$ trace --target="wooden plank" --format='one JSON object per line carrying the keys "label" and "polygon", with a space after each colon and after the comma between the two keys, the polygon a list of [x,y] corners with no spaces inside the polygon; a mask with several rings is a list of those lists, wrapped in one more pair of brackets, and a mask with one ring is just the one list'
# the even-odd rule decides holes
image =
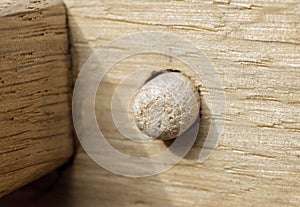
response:
{"label": "wooden plank", "polygon": [[0,121],[1,125],[0,136],[0,197],[46,174],[64,163],[69,159],[73,152],[72,127],[70,113],[70,62],[68,50],[68,36],[66,26],[66,14],[64,4],[60,1],[21,1],[12,0],[1,2],[0,11]]}
{"label": "wooden plank", "polygon": [[[103,44],[127,34],[144,31],[168,32],[192,42],[204,52],[220,75],[225,88],[226,102],[226,112],[225,129],[218,146],[212,156],[203,164],[196,162],[201,148],[200,140],[184,160],[167,172],[147,178],[136,179],[115,175],[93,164],[83,151],[79,151],[74,165],[71,179],[64,178],[64,182],[73,189],[66,193],[60,191],[61,195],[70,196],[69,201],[76,206],[92,205],[111,206],[220,206],[299,206],[300,202],[300,139],[300,70],[300,16],[299,11],[300,5],[298,0],[279,0],[265,1],[261,0],[201,1],[123,1],[109,0],[85,2],[66,0],[66,4],[69,10],[70,27],[72,32],[72,46],[74,71],[80,69],[87,57]],[[100,91],[97,99],[98,122],[114,147],[124,153],[137,156],[154,154],[166,148],[161,143],[140,146],[123,139],[113,126],[109,109],[110,97],[124,75],[128,74],[140,65],[146,68],[169,67],[185,67],[175,62],[167,66],[163,57],[146,54],[130,58],[113,67],[107,75],[105,90]],[[209,94],[202,88],[202,101],[208,105],[202,112],[203,119],[199,137],[205,137],[209,118]]]}
{"label": "wooden plank", "polygon": [[[86,1],[64,0],[68,8],[72,41],[73,69],[77,71],[88,57],[100,46],[124,35],[142,31],[155,31],[172,33],[192,42],[202,50],[212,63],[220,76],[225,87],[226,109],[225,129],[217,147],[211,157],[204,163],[198,163],[198,156],[202,145],[201,138],[205,137],[211,116],[208,92],[202,86],[202,118],[198,141],[187,156],[177,165],[165,173],[145,178],[132,178],[116,175],[101,168],[94,163],[83,150],[79,149],[73,166],[64,173],[51,194],[37,194],[44,196],[36,198],[35,190],[28,190],[29,196],[25,197],[18,193],[2,202],[8,206],[16,203],[16,198],[32,201],[41,206],[96,206],[220,206],[300,206],[300,143],[299,139],[300,131],[300,71],[300,17],[299,13],[300,5],[298,0],[252,0],[178,1],[133,0],[123,1],[110,0],[96,1]],[[184,70],[188,70],[184,64],[174,60],[170,64],[165,56],[150,54],[141,54],[125,60],[113,67],[101,85],[106,89],[99,91],[96,100],[97,117],[102,129],[113,146],[121,152],[137,156],[147,156],[166,149],[165,145],[158,141],[141,145],[137,145],[124,139],[113,125],[109,108],[112,93],[123,77],[139,67],[152,68],[179,67]]]}

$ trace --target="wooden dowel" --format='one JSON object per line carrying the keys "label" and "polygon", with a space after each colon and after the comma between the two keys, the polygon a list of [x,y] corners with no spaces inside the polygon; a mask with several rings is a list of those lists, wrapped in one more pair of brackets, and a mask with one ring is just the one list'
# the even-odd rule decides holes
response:
{"label": "wooden dowel", "polygon": [[133,99],[132,104],[132,109],[136,125],[142,132],[151,137],[166,140],[173,139],[185,132],[195,121],[199,116],[200,100],[200,96],[197,88],[192,81],[179,72],[163,72],[147,82],[138,92]]}

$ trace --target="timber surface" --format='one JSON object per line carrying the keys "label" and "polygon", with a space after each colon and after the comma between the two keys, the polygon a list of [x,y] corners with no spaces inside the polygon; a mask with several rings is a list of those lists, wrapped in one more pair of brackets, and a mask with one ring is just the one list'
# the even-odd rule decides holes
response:
{"label": "timber surface", "polygon": [[[65,171],[51,194],[45,194],[30,192],[28,197],[39,206],[50,205],[83,207],[87,206],[199,206],[300,206],[300,61],[300,5],[298,0],[264,0],[166,1],[137,1],[119,1],[115,0],[89,1],[65,0],[68,9],[69,23],[72,39],[73,70],[77,73],[89,55],[105,43],[128,34],[144,31],[169,32],[191,42],[201,49],[211,62],[222,80],[226,97],[226,115],[225,128],[217,147],[211,157],[205,163],[198,163],[197,157],[201,148],[201,141],[198,141],[188,155],[173,168],[161,174],[145,178],[129,178],[113,174],[96,165],[83,150],[79,149],[73,166]],[[103,83],[106,90],[100,90],[96,99],[97,118],[104,132],[113,146],[124,153],[138,156],[153,154],[165,149],[164,143],[156,142],[138,147],[132,145],[118,133],[113,126],[109,108],[110,99],[113,90],[120,82],[124,74],[128,74],[138,67],[152,68],[185,67],[180,63],[154,54],[141,54],[123,61],[108,73]],[[218,116],[209,112],[209,95],[203,86],[201,99],[203,103],[199,140],[205,136],[210,118]],[[5,201],[11,204],[21,196],[17,193],[12,197]]]}
{"label": "timber surface", "polygon": [[0,9],[0,128],[0,197],[50,172],[67,161],[73,153],[72,128],[70,113],[70,61],[68,51],[68,38],[66,24],[66,12],[63,3],[59,1],[19,1],[11,0],[1,2]]}

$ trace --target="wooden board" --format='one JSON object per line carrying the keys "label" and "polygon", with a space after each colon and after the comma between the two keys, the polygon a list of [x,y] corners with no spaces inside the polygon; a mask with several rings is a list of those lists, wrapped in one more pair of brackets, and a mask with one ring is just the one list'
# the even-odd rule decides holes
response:
{"label": "wooden board", "polygon": [[[85,60],[100,46],[124,35],[144,31],[169,32],[193,43],[203,51],[219,74],[225,88],[226,104],[225,130],[212,156],[204,163],[198,163],[198,156],[202,146],[201,138],[205,137],[210,118],[215,115],[210,113],[209,93],[202,87],[202,117],[200,131],[197,142],[189,154],[177,165],[165,173],[145,178],[129,178],[113,174],[96,165],[80,147],[73,165],[66,170],[52,189],[45,194],[29,187],[3,200],[1,204],[10,206],[21,199],[37,206],[106,206],[229,206],[300,206],[300,85],[300,10],[299,0],[272,0],[268,1],[258,0],[172,1],[140,1],[136,0],[118,1],[114,0],[88,1],[65,0],[68,10],[72,44],[73,68],[75,72],[81,68]],[[148,54],[141,54],[128,59],[113,67],[102,83],[106,90],[99,90],[96,100],[97,117],[102,129],[113,146],[121,152],[137,156],[150,155],[163,150],[167,147],[159,141],[137,146],[122,138],[113,126],[109,108],[112,93],[123,77],[138,67],[185,67],[177,61],[170,63],[166,57]]]}
{"label": "wooden board", "polygon": [[11,0],[1,2],[0,9],[0,127],[0,197],[42,176],[68,161],[73,152],[73,141],[69,99],[71,89],[70,74],[70,62],[68,50],[68,35],[66,25],[66,16],[64,4],[59,1],[19,1]]}

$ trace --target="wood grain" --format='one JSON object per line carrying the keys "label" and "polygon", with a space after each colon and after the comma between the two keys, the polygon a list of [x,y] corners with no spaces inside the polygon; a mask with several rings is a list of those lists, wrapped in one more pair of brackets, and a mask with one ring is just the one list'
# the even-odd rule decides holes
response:
{"label": "wood grain", "polygon": [[73,152],[72,129],[70,114],[70,101],[69,97],[71,89],[70,80],[70,61],[68,51],[68,38],[66,26],[66,18],[65,7],[61,1],[10,1],[1,2],[0,11],[0,121],[1,128],[0,133],[0,197],[46,174],[64,163],[69,159]]}
{"label": "wood grain", "polygon": [[[68,9],[72,36],[72,49],[74,70],[78,70],[89,55],[103,44],[127,34],[144,31],[168,32],[179,36],[193,43],[202,50],[212,63],[220,76],[225,87],[226,103],[226,112],[225,129],[218,146],[212,156],[203,164],[197,162],[197,156],[201,148],[201,141],[196,144],[188,156],[172,169],[162,174],[144,179],[127,178],[110,173],[90,162],[82,150],[78,153],[70,180],[66,182],[74,188],[66,196],[72,196],[71,203],[77,206],[102,204],[100,206],[220,206],[299,206],[300,202],[300,139],[300,70],[300,16],[299,11],[300,5],[298,0],[285,1],[281,0],[264,1],[244,0],[218,1],[113,1],[109,0],[84,2],[65,0]],[[164,57],[155,58],[148,54],[134,57],[112,68],[107,75],[105,91],[100,92],[97,100],[98,122],[115,148],[124,153],[135,155],[150,155],[164,149],[163,145],[157,144],[153,146],[132,146],[117,133],[110,120],[108,104],[112,94],[108,89],[116,87],[125,74],[129,74],[131,69],[144,64],[146,68],[154,62],[150,68],[181,67],[175,63],[167,65]],[[205,136],[211,115],[209,111],[209,95],[203,86],[201,99],[204,106],[202,110],[202,127],[200,131],[199,139]]]}
{"label": "wood grain", "polygon": [[[68,10],[72,45],[73,67],[75,72],[79,70],[87,58],[100,46],[124,35],[142,31],[155,31],[172,33],[192,42],[207,56],[221,77],[225,89],[226,103],[225,129],[217,147],[211,157],[205,163],[199,163],[197,159],[209,126],[209,120],[218,115],[210,113],[210,98],[204,85],[201,89],[201,126],[197,142],[188,155],[178,164],[167,172],[146,178],[129,178],[113,174],[96,165],[83,150],[79,149],[73,166],[64,173],[51,194],[43,194],[42,198],[33,193],[24,200],[35,202],[36,206],[52,206],[54,203],[59,206],[150,206],[275,206],[299,206],[300,202],[300,101],[300,23],[299,0],[251,0],[157,1],[153,0],[141,1],[136,0],[118,1],[114,0],[88,1],[65,0]],[[149,156],[165,149],[167,145],[158,141],[145,144],[133,144],[120,135],[113,124],[110,111],[110,101],[114,90],[122,81],[122,77],[140,67],[166,69],[172,67],[188,70],[188,66],[168,57],[151,54],[140,54],[127,59],[114,66],[100,86],[106,90],[99,90],[96,100],[97,118],[102,130],[107,136],[110,143],[121,152],[137,156]],[[15,199],[23,196],[17,193],[12,197],[7,198],[2,204],[16,204]],[[128,88],[136,86],[128,85]]]}
{"label": "wood grain", "polygon": [[[274,0],[268,1],[258,0],[204,1],[115,1],[109,0],[84,2],[75,0],[65,0],[69,14],[72,39],[72,50],[74,70],[80,69],[87,57],[100,46],[124,35],[142,31],[150,31],[169,32],[190,41],[201,49],[212,63],[223,81],[226,97],[226,112],[225,129],[217,148],[211,157],[203,164],[197,162],[197,156],[201,148],[201,140],[196,144],[186,158],[169,171],[152,177],[140,179],[123,177],[113,174],[93,164],[83,151],[78,152],[72,172],[64,177],[65,185],[72,189],[65,193],[60,189],[61,195],[68,196],[68,201],[74,206],[91,206],[95,205],[108,206],[255,206],[299,206],[300,202],[300,135],[300,31],[300,6],[298,0]],[[166,57],[157,58],[148,54],[133,57],[123,61],[111,69],[103,84],[104,89],[99,91],[97,98],[98,121],[114,147],[124,153],[135,155],[150,155],[164,149],[164,145],[160,143],[137,145],[127,143],[112,125],[109,108],[112,91],[118,85],[125,74],[129,74],[135,68],[144,64],[146,68],[185,67],[175,61],[170,63]],[[209,95],[203,86],[201,99],[206,107],[202,107],[202,127],[198,138],[205,137],[210,117],[218,116],[210,113]]]}

